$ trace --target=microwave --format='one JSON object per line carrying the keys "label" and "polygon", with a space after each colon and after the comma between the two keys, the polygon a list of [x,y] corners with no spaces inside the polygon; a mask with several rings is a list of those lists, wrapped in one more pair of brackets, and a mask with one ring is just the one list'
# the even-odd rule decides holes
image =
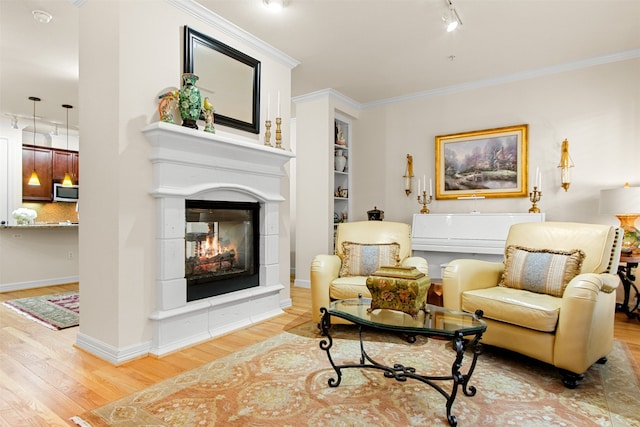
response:
{"label": "microwave", "polygon": [[53,202],[77,202],[79,198],[79,185],[64,186],[60,183],[53,183]]}

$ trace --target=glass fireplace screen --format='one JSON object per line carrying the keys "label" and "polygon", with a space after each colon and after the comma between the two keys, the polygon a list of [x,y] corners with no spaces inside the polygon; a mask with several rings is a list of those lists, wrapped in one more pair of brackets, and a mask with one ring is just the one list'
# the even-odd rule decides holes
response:
{"label": "glass fireplace screen", "polygon": [[185,275],[189,294],[191,286],[199,289],[191,289],[191,294],[200,295],[188,300],[204,298],[258,285],[258,225],[259,203],[254,203],[186,200]]}

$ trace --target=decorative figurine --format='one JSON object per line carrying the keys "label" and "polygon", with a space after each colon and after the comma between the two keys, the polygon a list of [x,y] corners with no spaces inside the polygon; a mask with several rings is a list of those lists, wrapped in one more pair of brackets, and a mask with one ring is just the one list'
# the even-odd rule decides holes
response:
{"label": "decorative figurine", "polygon": [[205,97],[204,101],[203,110],[205,121],[205,126],[204,131],[206,132],[215,133],[214,120],[214,108],[210,101],[208,97]]}
{"label": "decorative figurine", "polygon": [[173,113],[173,109],[174,109],[179,96],[179,90],[174,90],[165,93],[159,96],[160,101],[158,107],[159,117],[160,121],[168,123],[175,124]]}

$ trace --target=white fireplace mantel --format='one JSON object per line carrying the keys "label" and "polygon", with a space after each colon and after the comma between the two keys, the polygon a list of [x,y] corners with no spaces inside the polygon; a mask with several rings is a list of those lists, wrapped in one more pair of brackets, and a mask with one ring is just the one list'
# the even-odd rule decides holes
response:
{"label": "white fireplace mantel", "polygon": [[[286,175],[283,166],[295,155],[289,151],[270,147],[233,135],[215,134],[157,121],[143,130],[152,147],[150,158],[153,172],[153,187],[150,192],[157,200],[157,232],[156,307],[150,317],[153,322],[152,354],[162,355],[281,314],[279,293],[289,281],[280,278],[279,255],[279,205],[284,199],[280,191],[282,177]],[[221,201],[256,202],[260,204],[260,235],[259,286],[195,301],[186,302],[185,255],[185,201],[189,199]]]}

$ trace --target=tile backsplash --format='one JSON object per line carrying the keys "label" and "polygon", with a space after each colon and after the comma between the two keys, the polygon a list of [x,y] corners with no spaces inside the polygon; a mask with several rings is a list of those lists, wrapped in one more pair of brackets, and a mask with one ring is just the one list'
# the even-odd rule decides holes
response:
{"label": "tile backsplash", "polygon": [[73,222],[78,222],[78,215],[76,211],[76,203],[59,202],[51,203],[30,203],[24,202],[23,207],[35,210],[37,213],[36,223],[55,223],[68,221]]}

